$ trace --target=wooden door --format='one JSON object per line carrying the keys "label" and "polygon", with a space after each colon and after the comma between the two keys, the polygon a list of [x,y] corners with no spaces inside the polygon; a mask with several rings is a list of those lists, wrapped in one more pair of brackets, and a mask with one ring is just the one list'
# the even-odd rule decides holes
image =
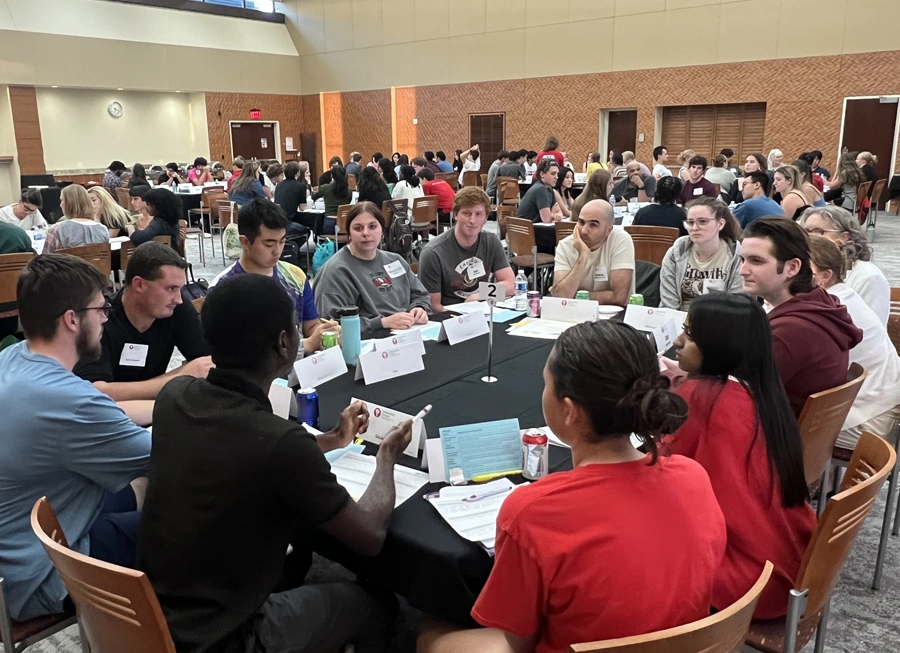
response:
{"label": "wooden door", "polygon": [[308,162],[312,180],[317,180],[319,176],[323,171],[319,168],[318,161],[317,134],[314,132],[301,132],[300,137],[300,144],[299,159]]}
{"label": "wooden door", "polygon": [[895,97],[893,102],[883,102],[878,98],[870,99],[847,99],[841,148],[852,152],[869,151],[877,157],[876,169],[879,179],[888,179],[892,176],[890,167],[895,145],[894,137],[897,120],[898,104]]}
{"label": "wooden door", "polygon": [[608,114],[608,119],[607,123],[608,127],[608,150],[617,149],[621,152],[630,151],[634,152],[636,145],[637,110],[625,110],[623,111],[610,111]]}
{"label": "wooden door", "polygon": [[255,159],[261,160],[277,158],[277,147],[274,123],[257,122],[232,122],[231,126],[232,144],[232,157],[241,156],[246,160]]}
{"label": "wooden door", "polygon": [[487,168],[496,158],[499,151],[505,148],[505,114],[499,113],[497,114],[470,114],[469,118],[470,128],[470,142],[462,149],[466,150],[469,146],[477,144],[482,158],[482,171],[486,172]]}

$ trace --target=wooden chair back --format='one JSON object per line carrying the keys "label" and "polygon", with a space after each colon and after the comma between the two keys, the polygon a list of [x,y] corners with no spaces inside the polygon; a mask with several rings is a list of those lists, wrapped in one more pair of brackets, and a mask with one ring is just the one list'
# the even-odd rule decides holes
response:
{"label": "wooden chair back", "polygon": [[509,204],[513,205],[518,203],[520,199],[520,191],[517,179],[505,177],[498,179],[497,185],[498,193],[498,204]]}
{"label": "wooden chair back", "polygon": [[390,201],[384,201],[381,206],[381,210],[385,223],[385,231],[389,230],[393,220],[393,210]]}
{"label": "wooden chair back", "polygon": [[412,220],[414,224],[420,225],[432,223],[436,223],[438,210],[438,197],[434,195],[414,198],[412,209]]}
{"label": "wooden chair back", "polygon": [[120,206],[131,212],[131,200],[129,190],[120,186],[115,189],[116,193],[116,198]]}
{"label": "wooden chair back", "polygon": [[31,515],[32,528],[44,547],[78,611],[79,623],[93,653],[109,653],[123,651],[134,653],[176,653],[164,616],[150,582],[144,573],[100,561],[73,551],[69,548],[55,513],[46,498],[42,497],[36,502]]}
{"label": "wooden chair back", "polygon": [[463,172],[463,187],[478,186],[479,184],[479,173],[476,171],[470,171],[472,170]]}
{"label": "wooden chair back", "polygon": [[123,272],[127,270],[127,266],[134,252],[135,248],[134,244],[130,241],[126,241],[121,244],[119,262],[120,260],[119,269]]}
{"label": "wooden chair back", "polygon": [[841,485],[840,492],[830,499],[820,517],[801,564],[795,589],[809,591],[806,615],[815,615],[823,609],[840,576],[841,570],[852,548],[855,538],[876,500],[887,476],[894,467],[897,455],[892,446],[886,441],[870,433],[863,433],[858,442]]}
{"label": "wooden chair back", "polygon": [[187,236],[187,231],[188,225],[186,220],[182,219],[178,221],[179,227],[179,241],[178,252],[181,257],[185,259],[185,251]]}
{"label": "wooden chair back", "polygon": [[452,187],[454,191],[458,190],[459,186],[458,174],[454,172],[448,173],[441,173],[435,174],[435,179],[442,179],[446,182]]}
{"label": "wooden chair back", "polygon": [[0,255],[0,305],[17,301],[17,284],[21,272],[35,256],[33,253],[15,253],[13,254],[4,254]]}
{"label": "wooden chair back", "polygon": [[152,240],[159,243],[169,246],[171,246],[171,236],[167,235],[161,235],[155,236]]}
{"label": "wooden chair back", "polygon": [[109,277],[111,270],[111,254],[110,243],[103,243],[60,249],[56,253],[63,253],[78,257],[88,262],[106,277]]}
{"label": "wooden chair back", "polygon": [[866,181],[858,185],[857,192],[857,200],[855,210],[855,212],[858,212],[863,202],[869,195],[872,185],[872,181]]}
{"label": "wooden chair back", "polygon": [[511,256],[517,256],[519,255],[530,256],[536,244],[534,225],[531,220],[515,217],[509,217],[506,221],[508,249]]}
{"label": "wooden chair back", "polygon": [[216,213],[210,217],[217,218],[216,223],[223,229],[232,222],[236,223],[238,211],[235,203],[227,199],[219,199],[215,201]]}
{"label": "wooden chair back", "polygon": [[885,188],[887,184],[887,179],[880,179],[875,182],[871,194],[871,204],[873,210],[877,210],[880,201],[884,193]]}
{"label": "wooden chair back", "polygon": [[679,236],[679,230],[672,227],[648,226],[635,226],[625,226],[625,231],[631,235],[634,245],[635,259],[654,263],[661,266],[665,255]]}
{"label": "wooden chair back", "polygon": [[199,313],[202,309],[205,299],[204,297],[200,297],[192,300],[192,304],[196,311]]}
{"label": "wooden chair back", "polygon": [[480,174],[479,177],[479,183],[480,187],[485,188],[487,187],[487,181],[488,175],[486,174]]}
{"label": "wooden chair back", "polygon": [[[349,240],[349,236],[347,228],[347,218],[350,211],[354,206],[349,204],[347,205],[340,205],[338,208],[336,218],[336,225],[338,232],[337,238],[338,242],[346,242]],[[335,234],[323,234],[326,236],[335,237]]]}
{"label": "wooden chair back", "polygon": [[900,354],[900,288],[891,288],[890,307],[887,329],[889,337],[897,350]]}
{"label": "wooden chair back", "polygon": [[509,218],[515,218],[517,210],[515,206],[501,204],[496,207],[497,220],[499,227],[501,240],[506,239],[507,237],[507,226]]}
{"label": "wooden chair back", "polygon": [[758,580],[743,597],[727,608],[701,620],[677,627],[642,635],[570,646],[569,653],[731,653],[742,650],[744,642],[757,602],[771,575],[773,564],[767,561]]}
{"label": "wooden chair back", "polygon": [[573,233],[577,224],[576,222],[565,220],[563,220],[556,223],[555,222],[556,238],[557,245],[562,240]]}
{"label": "wooden chair back", "polygon": [[349,190],[352,192],[356,190],[357,186],[357,176],[354,174],[348,174],[347,178]]}
{"label": "wooden chair back", "polygon": [[822,476],[826,466],[831,459],[833,450],[846,418],[867,375],[866,371],[857,363],[853,363],[849,369],[846,383],[831,389],[810,395],[806,401],[798,419],[803,450],[805,478],[809,486],[815,485]]}

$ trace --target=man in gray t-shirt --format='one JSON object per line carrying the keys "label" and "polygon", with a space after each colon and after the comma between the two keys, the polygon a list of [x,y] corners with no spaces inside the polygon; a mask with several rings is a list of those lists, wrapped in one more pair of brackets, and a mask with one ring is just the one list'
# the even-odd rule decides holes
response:
{"label": "man in gray t-shirt", "polygon": [[430,295],[433,312],[443,312],[446,306],[479,299],[479,282],[488,281],[492,273],[496,281],[506,286],[506,295],[514,294],[514,276],[499,239],[495,234],[482,231],[490,209],[490,198],[478,187],[467,187],[459,190],[454,199],[453,211],[457,221],[452,229],[431,240],[420,256],[419,279]]}

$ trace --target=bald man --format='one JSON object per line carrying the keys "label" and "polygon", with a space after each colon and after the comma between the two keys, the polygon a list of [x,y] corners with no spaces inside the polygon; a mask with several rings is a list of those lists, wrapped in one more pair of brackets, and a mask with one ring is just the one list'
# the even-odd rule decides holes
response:
{"label": "bald man", "polygon": [[553,297],[574,298],[577,291],[586,290],[590,292],[590,299],[597,301],[601,304],[625,306],[634,290],[634,274],[635,262],[633,242],[629,234],[622,229],[614,229],[614,210],[606,200],[592,200],[584,205],[579,215],[578,223],[573,234],[556,245],[553,293]]}
{"label": "bald man", "polygon": [[652,175],[641,173],[640,165],[636,160],[632,160],[626,164],[626,176],[615,184],[612,190],[612,194],[622,203],[627,203],[628,200],[635,199],[640,202],[650,202],[656,191],[656,180]]}

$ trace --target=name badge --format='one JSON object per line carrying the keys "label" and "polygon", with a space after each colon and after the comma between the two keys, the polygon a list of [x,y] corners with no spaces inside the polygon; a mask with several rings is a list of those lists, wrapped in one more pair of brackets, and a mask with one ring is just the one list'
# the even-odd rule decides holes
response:
{"label": "name badge", "polygon": [[703,194],[703,189],[701,188],[697,188],[693,189],[693,194],[694,196],[698,196]]}
{"label": "name badge", "polygon": [[725,292],[725,285],[724,280],[720,279],[704,279],[703,284],[702,293],[707,294],[712,291]]}
{"label": "name badge", "polygon": [[120,358],[119,365],[124,366],[141,367],[145,367],[149,346],[144,344],[134,344],[128,343],[124,345]]}
{"label": "name badge", "polygon": [[483,261],[481,259],[473,257],[470,261],[468,267],[468,276],[472,279],[477,279],[485,275],[485,269]]}
{"label": "name badge", "polygon": [[608,282],[608,269],[604,266],[596,266],[594,273],[594,282]]}
{"label": "name badge", "polygon": [[384,266],[385,270],[392,279],[400,277],[405,276],[406,272],[401,262],[399,261],[395,261]]}

